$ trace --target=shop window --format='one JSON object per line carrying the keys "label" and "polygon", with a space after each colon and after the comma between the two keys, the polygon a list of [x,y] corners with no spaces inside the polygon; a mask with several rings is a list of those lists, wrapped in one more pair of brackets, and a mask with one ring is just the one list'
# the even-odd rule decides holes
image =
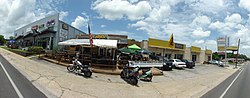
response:
{"label": "shop window", "polygon": [[158,53],[157,56],[161,56],[161,53]]}
{"label": "shop window", "polygon": [[101,57],[104,56],[104,49],[102,48],[99,49],[99,54]]}
{"label": "shop window", "polygon": [[171,54],[165,54],[165,56],[166,58],[171,59]]}
{"label": "shop window", "polygon": [[108,57],[112,57],[112,49],[107,49],[107,55]]}
{"label": "shop window", "polygon": [[183,54],[175,54],[175,57],[173,58],[178,59],[183,59]]}

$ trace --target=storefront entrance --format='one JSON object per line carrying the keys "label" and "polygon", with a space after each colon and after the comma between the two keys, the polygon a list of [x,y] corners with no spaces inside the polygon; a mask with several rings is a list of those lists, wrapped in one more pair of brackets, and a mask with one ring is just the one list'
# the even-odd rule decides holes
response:
{"label": "storefront entrance", "polygon": [[208,56],[207,62],[208,61],[212,60],[211,59],[211,56]]}
{"label": "storefront entrance", "polygon": [[192,61],[194,61],[194,63],[197,59],[197,55],[192,55]]}

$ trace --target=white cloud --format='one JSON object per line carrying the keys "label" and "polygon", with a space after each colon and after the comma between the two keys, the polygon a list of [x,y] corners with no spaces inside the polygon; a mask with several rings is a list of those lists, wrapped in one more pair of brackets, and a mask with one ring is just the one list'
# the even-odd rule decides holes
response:
{"label": "white cloud", "polygon": [[197,26],[206,26],[210,24],[211,23],[211,19],[209,17],[205,16],[199,16],[197,17],[193,20],[192,25]]}
{"label": "white cloud", "polygon": [[225,25],[225,24],[219,21],[217,21],[215,22],[210,24],[209,28],[215,29],[219,29],[224,27]]}
{"label": "white cloud", "polygon": [[81,16],[77,16],[75,20],[71,23],[72,26],[78,29],[80,29],[82,27],[87,25],[88,19],[86,19]]}
{"label": "white cloud", "polygon": [[225,22],[228,23],[241,23],[242,21],[241,15],[237,13],[232,14],[231,16],[227,16],[225,19]]}
{"label": "white cloud", "polygon": [[100,14],[100,16],[107,19],[112,20],[122,19],[122,18],[126,17],[131,20],[134,20],[143,19],[145,15],[146,15],[151,11],[151,7],[147,1],[141,1],[136,4],[131,4],[130,2],[122,0],[107,0],[109,1],[105,1],[99,2],[101,1],[97,1],[92,5],[92,9],[96,11]]}
{"label": "white cloud", "polygon": [[250,12],[250,1],[248,0],[240,0],[239,4],[238,5],[243,8]]}
{"label": "white cloud", "polygon": [[198,28],[192,32],[193,37],[196,38],[200,38],[209,37],[211,32],[212,31],[203,31],[203,29],[202,28]]}
{"label": "white cloud", "polygon": [[235,30],[238,30],[244,28],[244,26],[242,24],[243,19],[242,19],[241,15],[237,13],[233,13],[232,15],[225,17],[225,18],[223,22],[219,21],[214,22],[209,25],[210,30],[211,29],[214,29],[218,31],[220,33],[225,35],[235,32]]}
{"label": "white cloud", "polygon": [[157,22],[161,22],[165,20],[166,18],[167,20],[167,18],[170,14],[171,10],[170,6],[166,4],[167,5],[161,6],[159,7],[161,8],[155,8],[151,11],[149,16],[146,20],[146,21]]}
{"label": "white cloud", "polygon": [[65,11],[63,11],[59,13],[59,19],[62,20],[65,18],[63,17],[67,17],[69,13]]}
{"label": "white cloud", "polygon": [[204,12],[208,12],[217,13],[223,10],[227,7],[227,2],[228,4],[229,0],[191,0],[193,1],[189,2],[191,7],[195,10],[201,11]]}
{"label": "white cloud", "polygon": [[101,25],[102,28],[105,28],[107,26],[105,25]]}

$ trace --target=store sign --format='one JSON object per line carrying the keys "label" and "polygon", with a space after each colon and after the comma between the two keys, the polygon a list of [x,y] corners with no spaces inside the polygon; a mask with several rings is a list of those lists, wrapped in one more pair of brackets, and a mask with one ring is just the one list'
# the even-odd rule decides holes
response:
{"label": "store sign", "polygon": [[180,49],[184,49],[185,45],[183,44],[175,43],[175,48]]}
{"label": "store sign", "polygon": [[107,35],[104,35],[101,34],[97,35],[92,35],[94,39],[107,39]]}
{"label": "store sign", "polygon": [[33,25],[31,29],[33,30],[37,30],[38,29],[38,25],[35,25],[34,27]]}
{"label": "store sign", "polygon": [[62,25],[62,29],[67,30],[68,30],[68,25],[64,23]]}
{"label": "store sign", "polygon": [[55,20],[49,20],[51,21],[47,21],[46,25],[47,27],[51,27],[55,25]]}
{"label": "store sign", "polygon": [[59,35],[59,42],[64,41],[68,39],[68,31],[63,29],[61,29]]}
{"label": "store sign", "polygon": [[238,49],[238,47],[236,46],[230,46],[226,49],[228,50],[237,51]]}
{"label": "store sign", "polygon": [[205,53],[208,54],[212,54],[212,50],[205,50]]}
{"label": "store sign", "polygon": [[217,50],[220,51],[225,51],[225,47],[229,46],[229,41],[228,43],[229,38],[226,39],[226,37],[221,37],[217,38]]}
{"label": "store sign", "polygon": [[191,46],[191,52],[195,52],[200,53],[201,52],[201,48],[199,47]]}
{"label": "store sign", "polygon": [[148,41],[148,46],[153,47],[165,48],[169,48],[168,43],[168,41],[155,39],[151,38],[149,38]]}

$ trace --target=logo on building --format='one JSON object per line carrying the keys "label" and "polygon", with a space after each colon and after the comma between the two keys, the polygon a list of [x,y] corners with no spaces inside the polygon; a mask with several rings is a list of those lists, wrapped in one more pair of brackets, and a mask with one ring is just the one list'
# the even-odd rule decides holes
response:
{"label": "logo on building", "polygon": [[62,29],[67,30],[68,30],[68,25],[64,23],[62,25]]}
{"label": "logo on building", "polygon": [[97,35],[92,35],[94,39],[107,39],[107,35],[99,34]]}
{"label": "logo on building", "polygon": [[46,25],[47,27],[51,27],[55,25],[55,20],[49,20],[51,21],[47,21]]}

